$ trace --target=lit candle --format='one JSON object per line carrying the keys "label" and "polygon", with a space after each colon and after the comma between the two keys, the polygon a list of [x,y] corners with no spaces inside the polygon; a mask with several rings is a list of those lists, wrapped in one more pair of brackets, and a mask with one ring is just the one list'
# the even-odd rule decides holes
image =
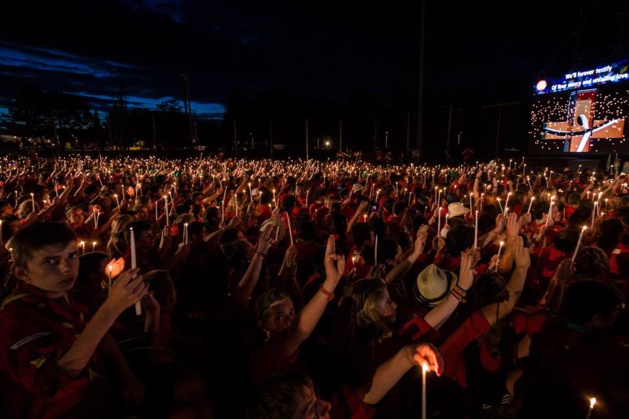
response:
{"label": "lit candle", "polygon": [[446,214],[445,217],[445,226],[448,226],[448,222],[449,214]]}
{"label": "lit candle", "polygon": [[591,227],[593,230],[593,226],[596,213],[596,209],[598,204],[598,201],[595,201],[592,213]]}
{"label": "lit candle", "polygon": [[574,251],[572,258],[572,260],[573,264],[575,260],[581,243],[584,232],[587,228],[587,226],[583,226]]}
{"label": "lit candle", "polygon": [[253,201],[253,197],[252,193],[251,182],[249,182],[248,185],[249,190],[250,194],[250,200]]}
{"label": "lit candle", "polygon": [[164,197],[165,205],[164,212],[165,210],[166,222],[166,226],[169,226],[169,217],[168,202],[168,198],[166,194]]}
{"label": "lit candle", "polygon": [[[133,269],[137,268],[136,248],[135,241],[135,236],[134,231],[132,226],[130,229],[130,241],[131,263],[131,269]],[[141,305],[138,301],[135,305],[135,312],[137,316],[141,315]]]}
{"label": "lit candle", "polygon": [[605,210],[608,210],[608,198],[605,198]]}
{"label": "lit candle", "polygon": [[305,203],[306,208],[308,207],[309,193],[309,189],[308,189],[306,194]]}
{"label": "lit candle", "polygon": [[288,212],[285,212],[286,216],[288,231],[289,229],[290,239],[290,244],[292,245],[294,244],[293,239],[292,229],[291,226],[289,214]]}
{"label": "lit candle", "polygon": [[119,201],[118,196],[119,195],[115,194],[114,195],[117,205],[118,208],[120,205]]}
{"label": "lit candle", "polygon": [[471,192],[469,198],[470,203],[469,207],[471,212],[473,206],[473,195]]}
{"label": "lit candle", "polygon": [[475,250],[478,246],[478,211],[479,210],[475,211],[475,226],[474,243],[474,248]]}
{"label": "lit candle", "polygon": [[596,398],[591,398],[590,401],[590,406],[587,413],[585,417],[585,419],[590,419],[592,412],[596,403]]}
{"label": "lit candle", "polygon": [[378,235],[375,235],[374,255],[374,265],[377,265],[378,261],[377,257],[378,253]]}
{"label": "lit candle", "polygon": [[2,229],[2,221],[0,218],[0,245],[3,245],[4,244],[3,240]]}
{"label": "lit candle", "polygon": [[551,201],[549,207],[548,213],[546,219],[545,227],[548,227],[549,223],[552,213],[552,208],[554,204],[554,201]]}
{"label": "lit candle", "polygon": [[86,253],[85,252],[85,242],[83,241],[82,240],[79,244],[79,246],[81,249],[82,250],[82,254]]}
{"label": "lit candle", "polygon": [[426,396],[426,376],[429,369],[429,366],[425,363],[423,363],[422,366],[422,419],[426,419],[427,417],[427,403]]}
{"label": "lit candle", "polygon": [[498,270],[500,258],[501,251],[504,245],[504,241],[501,241],[500,244],[499,249],[497,255],[496,263],[495,267],[495,271],[498,272]]}
{"label": "lit candle", "polygon": [[184,223],[183,240],[184,244],[188,244],[188,223]]}
{"label": "lit candle", "polygon": [[159,200],[157,201],[156,201],[154,205],[155,207],[155,217],[156,221],[157,221],[159,217],[158,212],[158,204]]}
{"label": "lit candle", "polygon": [[441,230],[441,206],[438,206],[437,209],[437,219],[438,223],[437,230],[437,237],[440,237],[441,233],[440,234]]}
{"label": "lit candle", "polygon": [[96,251],[95,250],[95,247],[97,243],[96,241],[93,241],[92,246],[92,252]]}
{"label": "lit candle", "polygon": [[31,197],[32,205],[32,212],[36,212],[35,206],[34,193],[30,193]]}
{"label": "lit candle", "polygon": [[276,201],[276,191],[277,190],[273,189],[273,200],[275,204]]}
{"label": "lit candle", "polygon": [[526,212],[530,213],[533,202],[535,199],[535,197],[531,197],[531,200],[529,204],[528,211]]}
{"label": "lit candle", "polygon": [[497,201],[499,205],[500,209],[500,210],[503,214],[504,216],[504,210],[501,204],[501,200],[500,198],[496,198]]}

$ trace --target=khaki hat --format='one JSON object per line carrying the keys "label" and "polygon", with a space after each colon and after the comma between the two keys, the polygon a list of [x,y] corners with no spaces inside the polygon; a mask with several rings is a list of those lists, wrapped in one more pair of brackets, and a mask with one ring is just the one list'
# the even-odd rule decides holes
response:
{"label": "khaki hat", "polygon": [[430,264],[418,275],[415,286],[413,288],[413,293],[416,299],[423,304],[433,308],[446,297],[448,293],[458,280],[458,276],[450,271],[443,270],[434,264]]}
{"label": "khaki hat", "polygon": [[364,186],[363,185],[359,183],[354,183],[352,187],[352,192],[355,193],[356,193],[363,190],[364,188]]}
{"label": "khaki hat", "polygon": [[467,214],[470,210],[462,204],[464,203],[458,202],[453,202],[448,205],[448,217],[455,217]]}

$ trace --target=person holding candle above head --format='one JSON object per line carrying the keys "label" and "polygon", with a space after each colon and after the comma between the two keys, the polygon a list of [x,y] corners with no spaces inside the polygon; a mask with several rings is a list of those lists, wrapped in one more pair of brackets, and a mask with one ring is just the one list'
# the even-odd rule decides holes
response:
{"label": "person holding candle above head", "polygon": [[[378,365],[385,360],[395,356],[400,352],[412,349],[417,342],[426,341],[436,336],[435,330],[439,328],[455,309],[465,294],[465,289],[472,286],[474,257],[472,250],[461,254],[462,261],[459,279],[451,282],[443,287],[443,291],[432,309],[409,320],[398,318],[398,306],[389,292],[387,282],[379,278],[362,278],[348,285],[340,302],[333,330],[331,352],[328,356],[334,363],[331,369],[331,381],[340,385],[346,384],[356,388],[361,388],[366,394],[365,400],[369,403],[373,403],[369,396],[373,388],[373,381],[378,375]],[[415,380],[411,383],[404,379],[404,384],[398,383],[380,406],[388,417],[407,417],[412,405],[416,405],[421,383]],[[403,393],[402,385],[417,388],[405,403],[409,405],[401,410],[399,398]],[[441,281],[427,271],[417,278],[418,283],[425,281]],[[425,239],[425,230],[416,243],[417,249],[421,253]],[[398,281],[398,277],[392,270],[392,277],[387,276],[387,280]],[[450,295],[449,290],[457,288]],[[407,265],[413,264],[412,259]]]}
{"label": "person holding candle above head", "polygon": [[[0,396],[3,415],[7,417],[88,417],[119,416],[126,412],[136,412],[143,400],[143,389],[129,369],[124,357],[109,333],[109,329],[120,313],[147,295],[148,289],[138,271],[126,271],[121,274],[106,299],[93,315],[90,322],[86,323],[82,310],[68,293],[74,286],[77,279],[79,263],[75,233],[63,223],[37,223],[21,230],[12,239],[14,261],[12,272],[17,281],[13,295],[8,297],[0,310],[0,367],[3,392]],[[117,404],[118,398],[122,399],[122,394],[126,395],[126,406]],[[109,387],[109,380],[116,380],[120,386]]]}

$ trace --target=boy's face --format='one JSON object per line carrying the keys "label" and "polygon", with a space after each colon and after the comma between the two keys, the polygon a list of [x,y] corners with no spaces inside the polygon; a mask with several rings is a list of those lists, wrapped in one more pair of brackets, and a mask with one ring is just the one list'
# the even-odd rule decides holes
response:
{"label": "boy's face", "polygon": [[74,287],[78,275],[79,261],[77,247],[77,243],[73,241],[65,245],[55,245],[49,246],[36,250],[26,263],[26,266],[16,266],[14,273],[16,277],[25,282],[40,289],[50,298],[59,298]]}

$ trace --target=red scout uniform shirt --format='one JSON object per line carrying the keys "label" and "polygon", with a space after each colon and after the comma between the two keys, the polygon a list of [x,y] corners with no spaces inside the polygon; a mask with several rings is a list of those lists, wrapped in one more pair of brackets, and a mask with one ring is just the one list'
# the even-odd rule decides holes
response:
{"label": "red scout uniform shirt", "polygon": [[0,310],[0,386],[3,400],[0,405],[0,416],[8,418],[35,418],[88,417],[93,418],[112,417],[111,404],[105,365],[101,351],[97,348],[88,364],[78,377],[72,377],[58,367],[57,362],[73,345],[77,336],[85,327],[81,307],[70,298],[54,300],[46,297],[40,290],[21,281],[4,301]]}

